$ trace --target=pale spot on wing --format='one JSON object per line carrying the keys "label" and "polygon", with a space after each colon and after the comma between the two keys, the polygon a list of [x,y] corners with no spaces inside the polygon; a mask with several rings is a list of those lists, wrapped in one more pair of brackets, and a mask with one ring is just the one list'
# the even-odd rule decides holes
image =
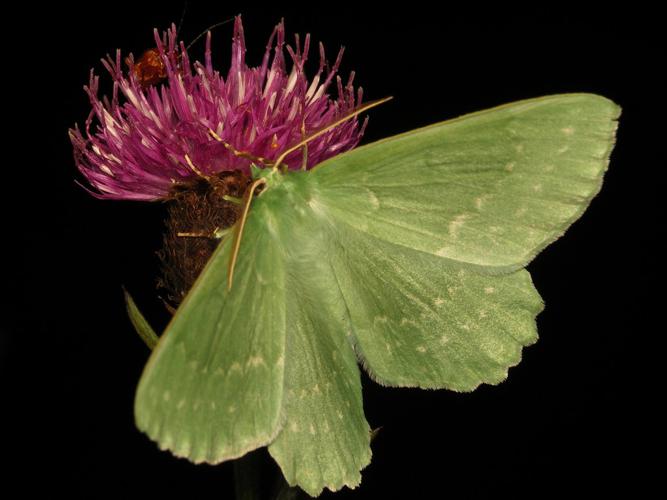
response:
{"label": "pale spot on wing", "polygon": [[234,405],[230,405],[227,410],[229,414],[232,414],[236,412],[236,406]]}
{"label": "pale spot on wing", "polygon": [[416,350],[421,353],[425,353],[427,349],[424,346],[420,345],[421,346],[417,346]]}
{"label": "pale spot on wing", "polygon": [[285,356],[281,355],[276,362],[276,366],[281,367],[285,366],[284,365],[284,357]]}
{"label": "pale spot on wing", "polygon": [[337,414],[338,418],[341,420],[343,420],[344,416],[344,414],[339,410],[338,409]]}
{"label": "pale spot on wing", "polygon": [[476,199],[475,197],[475,207],[478,211],[479,210],[482,208],[482,203],[484,203],[484,199],[480,196],[479,195]]}
{"label": "pale spot on wing", "polygon": [[392,351],[391,345],[387,342],[385,342],[385,345],[387,352],[391,353]]}
{"label": "pale spot on wing", "polygon": [[558,154],[562,154],[568,151],[569,150],[569,146],[565,145],[558,149],[557,152]]}
{"label": "pale spot on wing", "polygon": [[569,126],[561,129],[561,132],[565,135],[569,136],[573,135],[574,131],[574,128],[570,126]]}
{"label": "pale spot on wing", "polygon": [[167,402],[170,400],[171,395],[169,390],[165,390],[163,394],[163,399],[166,403]]}
{"label": "pale spot on wing", "polygon": [[324,420],[322,424],[322,427],[325,432],[329,432],[330,431],[330,427],[327,420]]}
{"label": "pale spot on wing", "polygon": [[548,164],[544,167],[544,171],[547,172],[552,172],[555,168],[553,164]]}
{"label": "pale spot on wing", "polygon": [[255,270],[254,274],[259,285],[265,285],[269,282],[267,280],[262,277],[264,276]]}
{"label": "pale spot on wing", "polygon": [[311,435],[315,435],[316,433],[314,425],[311,423],[309,426],[309,431]]}
{"label": "pale spot on wing", "polygon": [[482,207],[485,202],[488,198],[490,196],[486,195],[485,195],[477,197],[474,201],[475,205],[475,206],[477,210],[481,210]]}
{"label": "pale spot on wing", "polygon": [[211,401],[210,404],[211,409],[214,410],[216,409],[216,405],[217,406],[215,401]]}
{"label": "pale spot on wing", "polygon": [[236,371],[241,372],[243,371],[241,364],[237,362],[233,362],[229,369],[229,374]]}
{"label": "pale spot on wing", "polygon": [[248,360],[246,364],[246,367],[257,367],[265,364],[263,357],[259,356],[253,356],[248,359]]}
{"label": "pale spot on wing", "polygon": [[495,292],[495,288],[491,286],[489,286],[484,288],[484,292],[487,294],[493,294]]}
{"label": "pale spot on wing", "polygon": [[319,384],[315,384],[315,385],[312,390],[313,392],[313,394],[321,394],[321,391],[319,387]]}
{"label": "pale spot on wing", "polygon": [[442,335],[440,339],[440,344],[442,345],[446,345],[449,341],[450,340],[448,336],[444,335]]}
{"label": "pale spot on wing", "polygon": [[532,186],[533,191],[537,193],[542,191],[542,187],[541,183],[537,183]]}
{"label": "pale spot on wing", "polygon": [[371,204],[374,209],[378,209],[380,207],[380,203],[379,200],[373,191],[367,188],[366,189],[367,193]]}
{"label": "pale spot on wing", "polygon": [[163,440],[162,445],[166,447],[171,447],[173,443],[173,436],[170,432],[166,431],[165,431],[163,436]]}
{"label": "pale spot on wing", "polygon": [[450,296],[454,296],[457,290],[457,288],[452,286],[449,286],[447,289],[448,292]]}
{"label": "pale spot on wing", "polygon": [[466,323],[462,323],[464,324],[461,324],[461,328],[466,331],[470,331],[470,325]]}
{"label": "pale spot on wing", "polygon": [[506,164],[504,168],[507,172],[511,172],[514,170],[515,164],[514,162],[510,162]]}
{"label": "pale spot on wing", "polygon": [[514,214],[516,218],[517,217],[521,217],[527,213],[527,209],[525,207],[521,207],[516,210]]}
{"label": "pale spot on wing", "polygon": [[445,302],[443,298],[439,297],[436,297],[433,302],[434,305],[437,306],[441,306]]}
{"label": "pale spot on wing", "polygon": [[380,323],[385,324],[389,321],[388,320],[387,316],[386,316],[380,315],[382,316],[376,316],[374,319],[374,323]]}
{"label": "pale spot on wing", "polygon": [[479,318],[482,319],[486,318],[487,314],[487,311],[482,309],[482,310],[479,311]]}
{"label": "pale spot on wing", "polygon": [[296,422],[292,422],[290,425],[290,430],[295,433],[298,432],[299,432],[299,427],[297,423]]}
{"label": "pale spot on wing", "polygon": [[447,247],[442,247],[435,252],[435,255],[442,257],[445,257],[447,254]]}
{"label": "pale spot on wing", "polygon": [[523,153],[525,146],[522,144],[517,144],[515,147],[516,152],[519,153]]}
{"label": "pale spot on wing", "polygon": [[455,239],[458,236],[458,232],[468,218],[468,214],[460,214],[453,219],[450,223],[448,228],[450,236]]}
{"label": "pale spot on wing", "polygon": [[179,410],[183,408],[185,404],[185,399],[181,399],[177,404],[176,408]]}

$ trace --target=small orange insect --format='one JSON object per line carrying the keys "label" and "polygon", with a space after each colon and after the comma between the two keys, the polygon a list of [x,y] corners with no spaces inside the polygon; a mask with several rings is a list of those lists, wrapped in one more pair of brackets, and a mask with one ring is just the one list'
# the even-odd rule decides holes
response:
{"label": "small orange insect", "polygon": [[158,84],[167,78],[167,70],[163,60],[157,48],[153,48],[145,51],[134,66],[134,73],[141,87],[145,89],[151,86]]}
{"label": "small orange insect", "polygon": [[[148,87],[156,85],[167,79],[168,75],[166,67],[162,58],[157,48],[152,48],[145,51],[134,65],[134,73],[142,89],[147,89]],[[205,34],[212,29],[230,22],[232,19],[227,20],[214,24],[202,32],[193,40],[188,45],[185,49],[186,51]],[[176,54],[176,60],[180,62],[180,54]],[[180,31],[180,26],[177,31]]]}

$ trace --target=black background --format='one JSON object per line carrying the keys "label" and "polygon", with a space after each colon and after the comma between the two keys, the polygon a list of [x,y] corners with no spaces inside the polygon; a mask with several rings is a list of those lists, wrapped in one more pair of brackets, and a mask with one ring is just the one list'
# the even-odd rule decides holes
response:
{"label": "black background", "polygon": [[[180,34],[186,42],[210,25],[240,12],[244,15],[249,64],[258,65],[273,25],[284,15],[288,32],[308,32],[325,43],[331,58],[341,44],[346,46],[342,75],[353,69],[369,100],[392,94],[396,99],[372,112],[365,142],[497,104],[552,93],[588,91],[605,95],[623,106],[616,150],[602,191],[579,222],[528,266],[547,307],[538,319],[540,342],[524,350],[524,360],[499,387],[483,386],[472,394],[383,388],[364,378],[364,408],[371,426],[383,428],[373,444],[374,456],[359,489],[336,494],[340,498],[468,498],[633,491],[648,483],[650,473],[638,474],[648,410],[638,390],[647,384],[646,369],[635,366],[651,348],[659,331],[651,326],[649,301],[655,287],[657,235],[664,231],[657,212],[666,156],[655,147],[664,143],[664,129],[656,126],[665,83],[656,74],[665,59],[652,13],[607,12],[604,16],[574,10],[510,11],[466,11],[415,7],[361,10],[360,5],[320,4],[262,9],[231,2],[190,2]],[[232,466],[194,466],[160,451],[133,425],[132,395],[149,352],[133,331],[124,312],[121,285],[128,287],[148,316],[158,323],[164,318],[153,289],[164,210],[163,205],[95,200],[78,187],[66,129],[85,120],[90,108],[82,88],[91,66],[104,75],[98,58],[118,47],[136,54],[152,46],[152,28],[179,21],[182,3],[116,2],[78,7],[39,8],[6,20],[17,32],[5,41],[5,120],[15,134],[5,145],[5,248],[19,253],[4,260],[12,296],[21,298],[18,306],[6,301],[0,353],[6,437],[20,445],[11,460],[27,475],[20,485],[25,493],[42,487],[88,498],[148,496],[155,498],[232,498]],[[214,63],[220,68],[228,67],[231,24],[214,31]],[[190,50],[200,58],[201,44]]]}

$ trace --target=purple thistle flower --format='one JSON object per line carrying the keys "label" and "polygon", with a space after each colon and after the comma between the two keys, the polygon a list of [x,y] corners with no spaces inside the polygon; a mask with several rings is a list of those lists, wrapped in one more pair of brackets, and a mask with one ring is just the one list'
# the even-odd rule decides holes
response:
{"label": "purple thistle flower", "polygon": [[[231,65],[226,79],[213,69],[211,57],[211,35],[207,36],[204,64],[190,63],[184,43],[178,43],[175,25],[161,36],[154,30],[157,50],[167,77],[162,85],[146,85],[131,54],[127,60],[130,69],[123,75],[120,51],[102,62],[114,80],[112,99],[98,97],[99,77],[92,72],[89,85],[85,87],[93,108],[86,122],[84,134],[78,127],[69,131],[77,167],[94,189],[91,193],[100,199],[156,200],[169,197],[175,186],[226,171],[248,172],[252,162],[275,160],[289,147],[299,142],[303,137],[334,122],[358,106],[362,97],[362,89],[354,90],[352,72],[345,87],[337,73],[343,53],[341,48],[333,66],[329,68],[325,58],[323,45],[319,44],[320,60],[319,69],[310,83],[304,72],[311,38],[307,34],[302,44],[295,36],[295,50],[285,45],[283,21],[276,26],[269,40],[261,65],[253,69],[245,64],[245,44],[241,17],[236,17],[234,29]],[[362,136],[365,126],[352,118],[308,144],[307,168],[355,146]],[[294,170],[301,167],[302,151],[293,151],[283,163]],[[326,92],[335,80],[339,96],[333,100]],[[291,71],[287,71],[284,47],[292,62]]]}

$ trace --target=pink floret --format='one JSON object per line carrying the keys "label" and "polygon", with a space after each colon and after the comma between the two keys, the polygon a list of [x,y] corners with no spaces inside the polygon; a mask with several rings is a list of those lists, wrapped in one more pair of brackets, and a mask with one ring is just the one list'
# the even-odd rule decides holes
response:
{"label": "pink floret", "polygon": [[[321,43],[319,68],[312,80],[307,79],[304,68],[310,47],[309,34],[301,43],[297,34],[294,48],[284,45],[284,23],[277,24],[270,38],[260,67],[250,68],[245,63],[245,43],[241,17],[235,19],[231,64],[226,79],[213,69],[211,54],[211,34],[207,36],[204,64],[190,62],[184,45],[177,42],[175,26],[161,35],[155,30],[156,45],[168,73],[164,82],[143,88],[136,76],[133,59],[130,54],[128,71],[123,73],[120,51],[103,62],[113,79],[112,99],[98,97],[99,77],[91,73],[90,84],[85,88],[93,108],[82,132],[78,127],[69,131],[77,166],[92,188],[92,195],[106,199],[155,200],[167,197],[175,184],[187,183],[201,174],[210,175],[229,170],[250,171],[251,157],[274,160],[303,137],[330,124],[359,106],[363,92],[353,87],[353,72],[344,87],[337,73],[343,53],[341,49],[333,66],[329,69]],[[357,145],[365,127],[354,117],[308,144],[308,168]],[[286,157],[284,164],[293,169],[301,167],[303,154],[297,150]],[[327,92],[335,79],[338,97],[331,98]],[[291,61],[291,70],[287,71],[285,50]],[[186,155],[196,167],[195,172],[186,160]],[[238,157],[231,149],[246,154]],[[215,138],[211,131],[218,135],[222,142]]]}

